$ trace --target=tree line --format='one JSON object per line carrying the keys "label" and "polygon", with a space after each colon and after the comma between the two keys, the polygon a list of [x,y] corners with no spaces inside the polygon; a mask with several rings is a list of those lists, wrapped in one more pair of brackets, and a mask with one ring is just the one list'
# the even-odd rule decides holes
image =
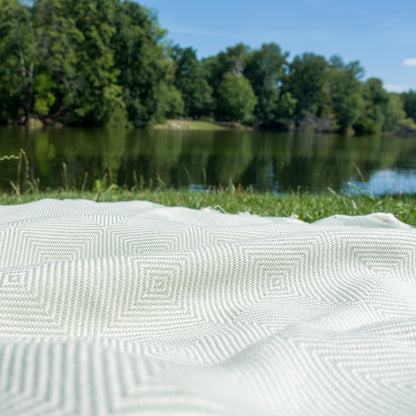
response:
{"label": "tree line", "polygon": [[387,93],[381,81],[375,77],[363,81],[364,70],[358,61],[346,63],[337,55],[327,59],[313,53],[305,53],[289,61],[289,53],[284,51],[275,43],[266,43],[256,50],[241,43],[228,48],[214,56],[199,61],[195,49],[169,45],[165,40],[166,33],[159,25],[156,17],[151,11],[132,1],[110,0],[37,0],[29,2],[14,0],[0,0],[0,123],[16,122],[24,124],[34,118],[42,120],[44,124],[60,122],[67,125],[144,127],[171,118],[185,117],[195,119],[208,118],[223,121],[244,123],[262,128],[289,129],[313,129],[317,131],[367,134],[372,133],[416,130],[416,91],[401,94]]}

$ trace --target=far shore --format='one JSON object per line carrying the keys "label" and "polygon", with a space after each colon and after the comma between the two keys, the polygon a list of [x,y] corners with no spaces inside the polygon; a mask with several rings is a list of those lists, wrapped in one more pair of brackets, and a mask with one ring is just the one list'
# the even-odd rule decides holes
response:
{"label": "far shore", "polygon": [[165,123],[161,124],[156,124],[152,127],[155,129],[162,130],[203,130],[211,131],[228,130],[254,130],[254,128],[240,123],[234,122],[222,122],[208,121],[196,120],[174,119],[168,119]]}

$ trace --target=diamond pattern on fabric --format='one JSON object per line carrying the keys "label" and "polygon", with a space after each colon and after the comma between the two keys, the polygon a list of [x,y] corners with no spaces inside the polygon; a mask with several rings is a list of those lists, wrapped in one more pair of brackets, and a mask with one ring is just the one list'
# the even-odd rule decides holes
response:
{"label": "diamond pattern on fabric", "polygon": [[383,213],[360,217],[333,216],[310,225],[291,218],[263,218],[258,216],[224,214],[208,210],[197,211],[179,207],[171,208],[142,201],[99,203],[82,200],[45,200],[17,206],[0,206],[0,416],[39,415],[211,415],[225,416],[278,415],[416,415],[416,230]]}

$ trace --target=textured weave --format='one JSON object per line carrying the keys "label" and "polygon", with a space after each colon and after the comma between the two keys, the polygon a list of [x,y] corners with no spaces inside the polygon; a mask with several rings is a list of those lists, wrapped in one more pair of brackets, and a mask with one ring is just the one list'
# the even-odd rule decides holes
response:
{"label": "textured weave", "polygon": [[83,200],[69,201],[46,200],[18,206],[0,206],[0,415],[268,415],[416,415],[416,230],[385,214],[360,217],[335,216],[309,225],[293,219],[270,218],[166,207],[146,202],[98,203]]}

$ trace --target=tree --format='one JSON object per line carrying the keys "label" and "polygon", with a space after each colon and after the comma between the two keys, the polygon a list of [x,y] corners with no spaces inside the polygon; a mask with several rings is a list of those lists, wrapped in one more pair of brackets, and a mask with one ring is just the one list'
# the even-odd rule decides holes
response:
{"label": "tree", "polygon": [[111,118],[113,114],[123,112],[124,104],[121,96],[122,88],[117,82],[119,71],[115,63],[115,58],[112,46],[112,39],[115,33],[115,15],[118,5],[118,0],[64,0],[69,18],[74,20],[77,30],[82,34],[74,47],[77,57],[75,65],[77,76],[77,88],[72,106],[73,122],[91,125],[103,125]]}
{"label": "tree", "polygon": [[403,133],[411,132],[416,133],[416,124],[413,118],[407,117],[406,111],[404,110],[404,106],[400,96],[395,93],[388,93],[388,100],[386,104],[385,111],[385,116],[384,120],[383,131],[390,132],[397,131]]}
{"label": "tree", "polygon": [[225,52],[220,52],[218,55],[202,60],[202,66],[206,74],[206,78],[213,91],[214,102],[217,116],[222,117],[220,107],[223,107],[220,96],[223,97],[223,93],[220,94],[220,86],[224,80],[225,74],[229,73],[236,77],[243,76],[249,57],[249,48],[245,45],[240,43],[232,47],[228,47]]}
{"label": "tree", "polygon": [[219,53],[219,60],[222,67],[223,74],[227,72],[231,72],[234,76],[238,77],[244,74],[245,69],[249,58],[249,50],[248,46],[244,45],[243,43],[239,43],[233,47],[228,47],[225,53]]}
{"label": "tree", "polygon": [[261,49],[252,51],[250,54],[244,73],[250,82],[257,97],[258,101],[255,110],[255,114],[260,125],[269,127],[277,124],[276,120],[278,111],[278,104],[280,93],[280,86],[285,73],[285,66],[288,53],[283,54],[279,46],[274,43],[262,45]]}
{"label": "tree", "polygon": [[273,121],[273,125],[278,128],[285,130],[289,130],[293,124],[294,116],[296,107],[297,99],[293,98],[290,92],[280,93],[279,99],[277,102],[275,110],[275,117]]}
{"label": "tree", "polygon": [[170,85],[163,83],[159,83],[159,89],[157,92],[158,99],[156,112],[153,116],[153,120],[156,122],[164,122],[166,117],[171,118],[176,118],[183,114],[184,108],[184,103],[180,92],[174,85]]}
{"label": "tree", "polygon": [[57,0],[37,0],[31,3],[23,4],[13,0],[3,0],[0,19],[3,23],[0,26],[4,29],[1,56],[3,54],[6,64],[3,68],[3,75],[9,85],[10,89],[6,91],[1,91],[1,95],[15,102],[11,107],[16,109],[8,113],[14,118],[24,115],[23,122],[26,123],[33,111],[40,116],[45,116],[52,110],[60,110],[74,100],[75,83],[77,72],[75,68],[76,56],[75,44],[82,41],[82,35],[77,29],[73,21],[67,17],[74,3]]}
{"label": "tree", "polygon": [[3,0],[1,6],[1,26],[4,38],[2,40],[3,45],[2,50],[6,65],[3,71],[3,79],[10,77],[6,84],[9,84],[7,89],[10,94],[17,102],[19,108],[23,107],[24,111],[24,118],[23,122],[27,124],[32,107],[35,80],[38,66],[42,63],[44,50],[42,46],[44,39],[41,33],[35,29],[33,14],[33,9],[14,0]]}
{"label": "tree", "polygon": [[407,117],[408,117],[412,118],[416,123],[416,91],[410,90],[408,92],[404,93],[401,94],[401,98],[404,104],[404,110],[406,111]]}
{"label": "tree", "polygon": [[203,60],[202,63],[206,69],[209,83],[213,88],[216,91],[225,73],[229,72],[236,76],[243,75],[247,63],[249,59],[249,47],[241,43],[240,43],[232,47],[228,47],[225,52],[221,52],[217,55]]}
{"label": "tree", "polygon": [[21,114],[20,110],[22,106],[24,98],[24,89],[22,83],[22,69],[26,70],[25,64],[22,60],[23,54],[22,43],[19,39],[19,25],[22,19],[22,12],[20,4],[14,0],[0,0],[0,59],[2,64],[0,66],[0,121],[6,121],[11,118],[15,119]]}
{"label": "tree", "polygon": [[175,72],[175,85],[182,95],[184,103],[184,115],[190,117],[199,117],[204,114],[208,114],[212,107],[213,102],[212,95],[212,89],[209,85],[206,79],[204,70],[198,60],[195,51],[191,48],[182,49],[177,45],[172,49],[171,56],[176,65]]}
{"label": "tree", "polygon": [[26,123],[33,112],[38,118],[60,117],[68,123],[89,125],[126,124],[128,118],[137,126],[147,125],[155,117],[159,117],[162,107],[168,112],[176,111],[182,104],[180,95],[174,87],[174,63],[168,58],[167,49],[160,42],[165,32],[158,27],[155,17],[146,9],[133,2],[116,0],[36,0],[22,4],[15,0],[0,0],[0,31],[1,37],[0,54],[3,64],[0,70],[0,120],[15,119],[23,115]]}
{"label": "tree", "polygon": [[136,127],[142,127],[169,117],[187,116],[196,118],[213,111],[219,119],[252,122],[265,127],[289,128],[295,124],[297,128],[314,128],[321,131],[330,131],[335,128],[342,132],[375,133],[399,129],[412,131],[416,117],[416,91],[401,94],[403,106],[396,95],[386,93],[380,80],[372,78],[362,84],[363,69],[357,61],[346,64],[336,55],[328,61],[323,57],[309,52],[296,57],[287,65],[288,53],[283,53],[276,43],[263,44],[259,49],[252,50],[241,42],[199,63],[195,50],[176,46],[169,48],[164,43],[165,31],[160,28],[154,14],[134,1],[112,0],[0,0],[0,122],[16,121],[27,123],[31,117],[39,118],[45,123],[58,119],[68,124],[103,126],[132,124]]}
{"label": "tree", "polygon": [[310,53],[305,53],[301,56],[296,56],[289,66],[289,74],[284,81],[284,91],[289,92],[296,101],[296,105],[294,113],[294,117],[297,124],[309,113],[314,117],[322,117],[327,116],[329,112],[328,91],[327,89],[329,77],[329,66],[324,57]]}
{"label": "tree", "polygon": [[219,88],[219,105],[218,103],[219,110],[225,118],[231,119],[233,121],[249,121],[257,101],[256,97],[249,81],[242,75],[237,76],[228,71],[224,76]]}
{"label": "tree", "polygon": [[166,48],[160,43],[166,32],[158,26],[156,18],[149,10],[131,1],[125,1],[120,3],[116,11],[115,22],[115,34],[112,41],[112,46],[118,70],[117,83],[122,87],[122,97],[125,104],[129,120],[137,127],[142,127],[148,125],[156,118],[161,118],[161,108],[168,108],[158,101],[169,102],[173,97],[167,98],[166,94],[176,95],[174,101],[178,99],[176,92],[172,89],[174,78],[174,64],[169,60]]}
{"label": "tree", "polygon": [[364,101],[364,107],[362,113],[356,122],[355,122],[353,127],[356,132],[360,134],[375,134],[380,132],[385,129],[386,106],[389,101],[388,93],[384,90],[382,81],[376,78],[369,78],[364,84],[362,90],[362,97]]}
{"label": "tree", "polygon": [[72,18],[72,8],[75,3],[61,0],[38,0],[33,2],[32,8],[33,24],[38,40],[37,44],[38,54],[43,58],[38,61],[34,86],[32,111],[40,118],[49,117],[60,117],[70,121],[73,112],[76,98],[84,93],[79,70],[77,66],[79,59],[79,46],[85,40],[84,36],[77,24],[76,20]]}
{"label": "tree", "polygon": [[353,132],[352,126],[359,118],[364,108],[364,101],[362,97],[362,86],[359,79],[363,76],[363,69],[357,60],[348,64],[344,64],[338,56],[334,56],[330,60],[331,69],[330,74],[330,94],[332,105],[332,110],[337,124],[337,128],[339,132],[346,134]]}

